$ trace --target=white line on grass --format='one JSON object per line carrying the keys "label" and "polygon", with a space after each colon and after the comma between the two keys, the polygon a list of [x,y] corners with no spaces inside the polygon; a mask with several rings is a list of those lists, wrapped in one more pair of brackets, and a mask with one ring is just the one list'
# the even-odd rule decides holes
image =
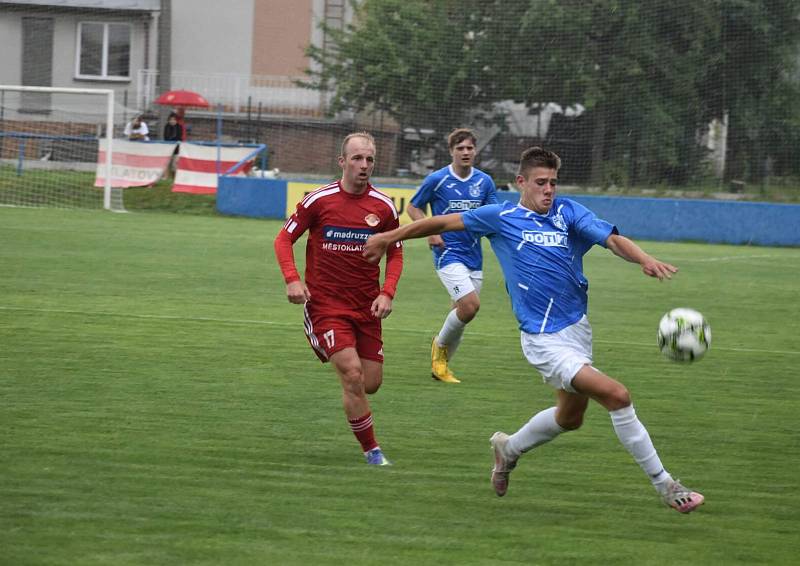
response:
{"label": "white line on grass", "polygon": [[[159,320],[197,322],[209,322],[221,324],[272,326],[291,328],[296,328],[299,323],[290,323],[262,320],[240,319],[229,319],[209,317],[198,317],[171,315],[157,315],[74,310],[62,309],[47,309],[24,307],[0,306],[0,311],[15,311],[34,312],[48,314],[64,314],[86,316],[96,316],[115,317],[146,320]],[[729,348],[714,346],[715,350],[738,352],[747,352],[765,354],[800,355],[800,351],[771,350],[744,348]],[[640,343],[624,341],[594,339],[595,343],[611,344],[631,346],[652,347],[652,343]],[[402,332],[414,334],[430,334],[429,330],[401,328],[391,328],[391,332]],[[499,337],[502,335],[476,332],[470,332],[471,335],[482,337]],[[513,335],[507,335],[508,339]]]}
{"label": "white line on grass", "polygon": [[748,255],[726,256],[702,258],[689,258],[681,259],[680,262],[713,262],[722,261],[739,260],[762,259],[784,257],[774,254],[762,254],[760,255]]}

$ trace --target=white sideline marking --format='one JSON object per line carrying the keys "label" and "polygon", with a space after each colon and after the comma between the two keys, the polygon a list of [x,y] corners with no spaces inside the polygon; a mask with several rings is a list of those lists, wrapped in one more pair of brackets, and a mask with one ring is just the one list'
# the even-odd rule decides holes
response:
{"label": "white sideline marking", "polygon": [[[208,317],[198,317],[171,315],[156,315],[91,311],[60,309],[46,309],[22,307],[4,306],[0,305],[0,311],[17,311],[34,312],[46,314],[65,314],[85,316],[101,316],[148,320],[159,320],[220,323],[226,324],[275,326],[280,327],[295,328],[301,323],[288,323],[262,320],[240,319],[231,319]],[[734,352],[748,352],[766,354],[800,355],[800,351],[770,350],[743,348],[730,348],[715,346],[713,350],[718,350]],[[632,346],[652,347],[656,344],[609,340],[600,340],[594,339],[594,343],[612,344]],[[392,328],[391,332],[399,332],[428,335],[430,330],[398,328]],[[470,332],[470,334],[480,337],[495,337],[516,338],[519,334],[509,335],[504,335],[493,333]]]}
{"label": "white sideline marking", "polygon": [[24,205],[4,204],[0,204],[0,207],[7,208],[24,208],[29,209],[42,208],[31,205]]}
{"label": "white sideline marking", "polygon": [[172,315],[155,315],[93,311],[72,310],[64,309],[46,309],[23,307],[0,306],[0,310],[15,311],[21,311],[45,313],[58,314],[69,314],[89,316],[101,316],[143,319],[188,321],[195,322],[208,322],[238,324],[249,324],[293,327],[297,325],[291,323],[287,323],[259,320],[237,319],[225,319],[209,317],[196,317]]}
{"label": "white sideline marking", "polygon": [[710,262],[723,261],[738,260],[761,259],[783,257],[776,254],[763,254],[761,255],[748,255],[726,256],[690,259],[690,258],[678,260],[682,263],[685,262]]}

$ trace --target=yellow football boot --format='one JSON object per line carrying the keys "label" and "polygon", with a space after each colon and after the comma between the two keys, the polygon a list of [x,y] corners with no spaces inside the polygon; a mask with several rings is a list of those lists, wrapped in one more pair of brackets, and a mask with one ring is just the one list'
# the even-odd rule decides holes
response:
{"label": "yellow football boot", "polygon": [[448,367],[447,350],[447,346],[438,346],[435,336],[432,341],[431,357],[432,367],[432,377],[437,380],[449,383],[460,383],[460,380],[455,377]]}

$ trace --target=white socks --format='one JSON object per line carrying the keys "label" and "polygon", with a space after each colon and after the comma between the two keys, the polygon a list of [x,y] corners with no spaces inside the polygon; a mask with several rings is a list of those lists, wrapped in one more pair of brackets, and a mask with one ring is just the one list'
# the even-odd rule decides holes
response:
{"label": "white socks", "polygon": [[567,430],[557,424],[555,418],[556,408],[555,406],[539,412],[535,415],[515,433],[508,438],[507,449],[513,456],[518,456],[523,453],[528,451],[535,447],[550,441]]}
{"label": "white socks", "polygon": [[[667,488],[672,478],[664,468],[653,444],[648,432],[638,418],[632,405],[618,410],[609,412],[615,432],[623,445],[648,476],[656,489],[663,493]],[[506,448],[511,456],[519,457],[523,453],[550,441],[567,430],[558,425],[555,419],[556,407],[551,407],[536,414],[514,434],[510,436]]]}
{"label": "white socks", "polygon": [[441,329],[438,334],[437,339],[437,343],[442,346],[447,346],[448,360],[452,358],[461,341],[466,325],[457,316],[456,309],[452,309],[448,314]]}
{"label": "white socks", "polygon": [[636,415],[634,408],[630,406],[621,409],[609,412],[615,432],[621,442],[648,476],[657,490],[663,491],[671,477],[664,468],[653,444],[648,432]]}

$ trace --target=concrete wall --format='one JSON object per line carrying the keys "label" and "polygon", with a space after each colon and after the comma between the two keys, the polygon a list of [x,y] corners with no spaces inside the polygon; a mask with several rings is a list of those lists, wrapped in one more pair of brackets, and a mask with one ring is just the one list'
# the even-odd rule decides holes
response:
{"label": "concrete wall", "polygon": [[321,4],[312,0],[237,0],[233,2],[220,2],[216,0],[172,0],[172,71],[211,74],[217,73],[264,76],[290,76],[301,77],[309,62],[304,53],[305,48],[317,35],[316,29],[321,17]]}
{"label": "concrete wall", "polygon": [[[569,197],[587,206],[602,218],[616,225],[622,234],[637,239],[660,241],[700,241],[712,243],[745,244],[772,246],[800,246],[800,205],[689,200],[570,195]],[[217,208],[221,213],[242,216],[285,219],[304,194],[320,186],[321,182],[312,182],[225,177],[220,180],[217,196]],[[401,223],[410,222],[404,207],[415,191],[415,187],[388,187],[378,184],[379,188],[393,199],[401,215]],[[499,199],[518,202],[519,194],[514,192],[498,192]]]}
{"label": "concrete wall", "polygon": [[21,64],[22,60],[21,52],[22,46],[22,25],[21,20],[22,14],[18,12],[4,12],[0,11],[0,50],[4,54],[0,59],[0,84],[11,85],[20,85],[22,74]]}
{"label": "concrete wall", "polygon": [[[337,161],[342,139],[348,134],[356,130],[364,129],[350,122],[337,122],[313,121],[301,122],[274,117],[255,124],[249,136],[243,136],[243,132],[248,132],[246,120],[226,119],[222,122],[223,134],[233,140],[245,139],[250,136],[258,140],[262,140],[269,145],[269,168],[278,168],[286,175],[300,176],[304,174],[337,176],[340,172]],[[393,176],[398,166],[395,158],[397,154],[398,136],[391,132],[372,131],[376,138],[377,150],[375,172],[375,176]],[[210,140],[215,138],[216,121],[214,117],[202,118],[198,116],[192,118],[191,138],[195,140]]]}
{"label": "concrete wall", "polygon": [[303,52],[310,42],[313,26],[313,8],[311,0],[255,0],[255,8],[252,20],[253,35],[252,50],[252,75],[288,76],[303,77],[303,71],[308,67],[308,59]]}
{"label": "concrete wall", "polygon": [[172,72],[191,72],[201,74],[217,73],[250,75],[253,43],[253,21],[254,7],[253,0],[240,0],[225,2],[214,0],[172,0]]}
{"label": "concrete wall", "polygon": [[[86,88],[115,89],[118,104],[123,102],[125,90],[132,98],[138,70],[146,66],[148,34],[152,45],[152,26],[150,13],[86,12],[73,10],[65,11],[54,8],[45,10],[40,8],[25,9],[15,8],[0,11],[0,84],[19,85],[22,80],[22,17],[54,18],[52,86],[71,88]],[[77,37],[78,22],[128,22],[131,26],[131,45],[130,78],[126,80],[98,80],[76,79]]]}

